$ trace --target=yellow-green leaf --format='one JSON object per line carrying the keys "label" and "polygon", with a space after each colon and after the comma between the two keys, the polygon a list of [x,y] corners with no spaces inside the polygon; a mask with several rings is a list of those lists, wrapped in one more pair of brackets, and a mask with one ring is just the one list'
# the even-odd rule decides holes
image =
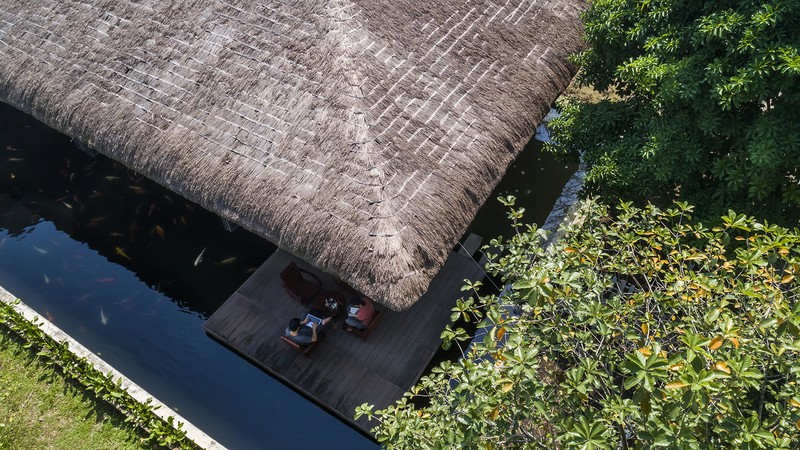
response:
{"label": "yellow-green leaf", "polygon": [[725,361],[717,361],[719,362],[715,363],[715,368],[720,371],[730,374],[731,370],[730,369]]}
{"label": "yellow-green leaf", "polygon": [[668,389],[678,389],[683,388],[689,386],[687,385],[689,384],[679,380],[677,380],[666,384],[665,388]]}

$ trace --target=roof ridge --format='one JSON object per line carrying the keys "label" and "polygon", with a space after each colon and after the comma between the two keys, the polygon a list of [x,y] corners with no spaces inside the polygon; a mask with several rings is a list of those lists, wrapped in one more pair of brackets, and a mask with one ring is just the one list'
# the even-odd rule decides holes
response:
{"label": "roof ridge", "polygon": [[[370,200],[377,207],[372,216],[372,220],[380,220],[381,224],[373,227],[369,234],[375,237],[396,238],[405,227],[396,215],[402,208],[393,207],[392,202],[397,197],[396,193],[386,190],[396,174],[386,170],[386,166],[390,159],[386,157],[385,149],[372,134],[372,128],[367,119],[369,108],[365,101],[372,92],[364,93],[363,87],[368,78],[363,71],[365,65],[358,62],[376,39],[359,19],[362,13],[360,6],[350,0],[333,0],[329,5],[329,17],[332,34],[339,46],[341,52],[335,61],[350,92],[343,95],[348,110],[348,122],[355,126],[348,142],[348,151],[353,154],[353,161],[365,171],[361,172],[370,180],[364,184],[374,186],[376,196]],[[402,251],[402,246],[396,250]]]}

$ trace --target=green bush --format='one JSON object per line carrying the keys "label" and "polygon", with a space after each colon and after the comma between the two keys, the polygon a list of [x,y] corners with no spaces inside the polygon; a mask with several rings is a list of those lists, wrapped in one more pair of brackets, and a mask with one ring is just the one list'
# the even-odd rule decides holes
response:
{"label": "green bush", "polygon": [[[682,203],[664,211],[650,205],[642,210],[623,203],[612,215],[606,206],[590,203],[582,210],[586,220],[548,250],[542,250],[543,231],[519,223],[520,210],[509,213],[519,233],[508,240],[498,239],[491,243],[497,254],[490,258],[489,270],[511,286],[503,296],[478,296],[459,302],[453,313],[491,325],[490,331],[460,361],[442,364],[394,405],[376,413],[366,404],[357,411],[379,421],[375,435],[388,448],[653,448],[798,448],[800,444],[800,339],[800,306],[795,276],[800,269],[797,246],[800,233],[730,212],[710,228],[691,219],[692,208]],[[445,339],[464,339],[465,332],[448,328]],[[416,408],[409,399],[424,398],[429,405]],[[507,304],[519,305],[520,315],[508,314]]]}
{"label": "green bush", "polygon": [[668,205],[675,196],[693,203],[708,217],[717,217],[731,208],[796,225],[800,219],[800,49],[800,4],[797,0],[655,1],[629,0],[594,0],[583,17],[588,47],[574,58],[581,67],[579,81],[602,92],[609,88],[618,96],[596,104],[561,102],[562,118],[551,122],[555,144],[548,146],[554,153],[577,155],[581,152],[588,167],[586,189],[588,193],[629,200],[649,201],[657,198]]}

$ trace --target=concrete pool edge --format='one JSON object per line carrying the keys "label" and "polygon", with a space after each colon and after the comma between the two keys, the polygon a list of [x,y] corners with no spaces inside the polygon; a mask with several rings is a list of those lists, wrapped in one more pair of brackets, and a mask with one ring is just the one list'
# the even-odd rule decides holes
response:
{"label": "concrete pool edge", "polygon": [[91,351],[21,301],[15,304],[19,299],[0,285],[0,302],[12,305],[15,310],[31,323],[37,323],[42,330],[52,338],[59,342],[67,342],[70,351],[76,355],[86,359],[97,370],[105,374],[111,373],[114,380],[121,379],[121,386],[137,401],[144,403],[149,399],[152,406],[156,408],[154,412],[166,422],[170,416],[177,423],[183,423],[181,430],[185,432],[186,436],[198,446],[207,450],[226,450],[224,446],[209,436],[135,383]]}

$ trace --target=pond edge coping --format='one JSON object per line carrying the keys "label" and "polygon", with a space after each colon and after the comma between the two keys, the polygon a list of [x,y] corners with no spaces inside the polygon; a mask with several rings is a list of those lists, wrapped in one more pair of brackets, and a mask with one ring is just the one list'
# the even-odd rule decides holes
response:
{"label": "pond edge coping", "polygon": [[177,423],[183,423],[181,430],[198,446],[207,450],[227,450],[224,446],[209,436],[149,393],[81,344],[44,317],[39,314],[5,289],[0,285],[0,301],[10,305],[29,322],[36,323],[45,333],[58,342],[66,342],[71,352],[80,357],[84,358],[97,370],[104,374],[111,374],[114,380],[121,380],[121,386],[136,400],[141,403],[146,403],[149,398],[155,414],[167,422],[170,416]]}

